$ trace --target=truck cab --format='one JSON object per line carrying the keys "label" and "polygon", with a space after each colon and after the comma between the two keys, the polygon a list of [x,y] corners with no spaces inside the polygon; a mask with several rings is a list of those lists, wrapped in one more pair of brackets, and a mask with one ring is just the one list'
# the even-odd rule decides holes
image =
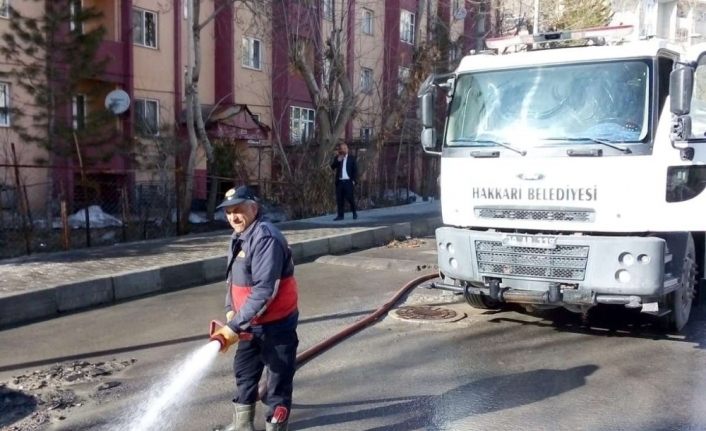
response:
{"label": "truck cab", "polygon": [[487,52],[466,56],[452,74],[427,78],[419,92],[424,150],[441,156],[441,201],[444,226],[435,231],[442,282],[435,287],[462,292],[470,305],[487,309],[509,301],[530,308],[562,307],[581,314],[600,304],[618,304],[662,317],[676,331],[686,326],[699,284],[704,284],[704,232],[706,228],[706,60],[703,47],[686,52],[660,39],[625,41],[627,26],[609,29],[594,29],[488,40],[488,46],[500,52],[518,44],[526,49],[510,54]]}

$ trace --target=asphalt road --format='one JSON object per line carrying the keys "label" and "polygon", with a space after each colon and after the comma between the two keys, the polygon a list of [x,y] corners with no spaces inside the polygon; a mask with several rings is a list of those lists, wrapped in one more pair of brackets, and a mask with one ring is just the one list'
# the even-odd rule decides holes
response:
{"label": "asphalt road", "polygon": [[[486,312],[471,309],[450,293],[418,289],[406,299],[406,305],[432,304],[467,316],[453,323],[410,322],[389,317],[343,342],[301,368],[296,377],[290,430],[706,430],[706,310],[697,308],[685,335],[665,335],[652,319],[617,308],[599,309],[585,325],[577,315],[559,311],[537,316],[514,309]],[[0,332],[0,383],[46,369],[55,364],[115,362],[129,364],[113,374],[64,386],[77,394],[72,404],[51,411],[51,425],[26,429],[68,430],[101,429],[124,415],[132,415],[143,403],[143,394],[187,355],[204,345],[209,320],[222,317],[223,285],[218,283],[119,304]],[[324,339],[383,304],[399,287],[434,264],[433,239],[424,243],[374,249],[296,266],[301,292],[300,351]],[[174,430],[212,430],[230,421],[233,383],[230,356],[219,356],[195,388],[185,393],[181,405],[164,413],[175,413],[176,424],[168,427]],[[98,386],[108,381],[120,385],[98,391]],[[0,415],[0,426],[11,427]],[[29,413],[22,423],[31,423]]]}

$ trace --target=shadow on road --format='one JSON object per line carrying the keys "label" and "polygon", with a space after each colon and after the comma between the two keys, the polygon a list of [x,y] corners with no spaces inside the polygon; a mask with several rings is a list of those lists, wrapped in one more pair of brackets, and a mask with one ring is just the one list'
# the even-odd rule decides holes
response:
{"label": "shadow on road", "polygon": [[[599,306],[591,310],[587,320],[583,320],[580,315],[563,309],[557,309],[545,311],[538,315],[543,321],[531,321],[506,317],[499,317],[488,320],[492,323],[510,323],[525,326],[531,326],[545,328],[553,328],[557,331],[601,336],[624,337],[657,340],[665,340],[694,343],[695,348],[706,349],[706,331],[704,325],[706,321],[706,303],[692,309],[690,322],[681,333],[674,333],[665,329],[664,322],[653,316],[647,315],[637,310],[626,309],[622,306]],[[517,311],[526,314],[518,309]]]}
{"label": "shadow on road", "polygon": [[440,429],[451,422],[479,414],[503,410],[533,403],[570,391],[584,385],[587,377],[594,373],[599,367],[595,365],[585,365],[564,370],[543,369],[480,379],[455,388],[439,395],[425,395],[413,397],[384,399],[321,405],[295,405],[294,408],[314,408],[318,409],[360,406],[374,403],[387,405],[364,408],[360,410],[319,416],[294,422],[292,427],[300,429],[346,423],[387,416],[408,416],[402,422],[370,428],[366,431],[407,431],[413,429]]}
{"label": "shadow on road", "polygon": [[316,316],[305,318],[299,318],[299,325],[318,322],[348,318],[350,317],[365,316],[374,312],[376,310],[365,310],[361,311],[342,313],[336,313],[325,315]]}
{"label": "shadow on road", "polygon": [[[22,369],[52,364],[60,362],[69,361],[116,354],[172,345],[196,341],[202,341],[206,342],[209,338],[204,334],[203,334],[137,345],[96,351],[79,353],[65,356],[55,357],[8,365],[0,366],[0,372]],[[344,313],[337,313],[300,319],[299,323],[302,324],[340,319],[370,314],[373,310],[364,310],[364,311]]]}
{"label": "shadow on road", "polygon": [[16,422],[29,415],[35,411],[37,407],[37,402],[36,398],[21,392],[10,389],[4,386],[0,386],[0,428]]}

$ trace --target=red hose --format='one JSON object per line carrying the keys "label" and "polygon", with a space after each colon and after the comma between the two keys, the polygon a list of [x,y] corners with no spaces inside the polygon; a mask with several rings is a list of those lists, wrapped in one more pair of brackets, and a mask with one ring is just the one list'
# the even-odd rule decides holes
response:
{"label": "red hose", "polygon": [[[421,275],[420,276],[406,283],[403,287],[399,289],[391,299],[380,307],[375,311],[364,318],[346,327],[341,331],[311,347],[297,355],[296,360],[296,369],[298,369],[308,362],[348,337],[358,332],[376,321],[387,312],[399,301],[401,297],[420,284],[428,280],[438,277],[437,273]],[[266,379],[263,379],[259,388],[259,399],[262,399],[266,391]]]}
{"label": "red hose", "polygon": [[435,278],[439,275],[435,273],[420,276],[408,282],[400,289],[396,293],[391,299],[380,307],[374,312],[366,317],[348,326],[339,332],[311,347],[297,355],[296,362],[296,368],[298,369],[309,361],[340,342],[378,320],[383,315],[389,311],[399,300],[399,299],[409,291],[425,281]]}

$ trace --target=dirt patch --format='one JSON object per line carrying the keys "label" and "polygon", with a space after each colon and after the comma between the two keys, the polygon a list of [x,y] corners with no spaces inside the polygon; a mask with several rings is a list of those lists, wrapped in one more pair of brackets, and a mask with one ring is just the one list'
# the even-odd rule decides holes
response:
{"label": "dirt patch", "polygon": [[117,375],[137,361],[135,359],[123,360],[112,360],[100,362],[76,361],[57,364],[13,377],[9,382],[0,382],[0,431],[36,431],[45,430],[51,422],[64,420],[76,409],[89,404],[99,404],[119,396],[122,383],[116,379]]}
{"label": "dirt patch", "polygon": [[425,240],[413,238],[408,238],[404,240],[394,240],[390,242],[385,246],[388,248],[418,248],[426,244]]}

